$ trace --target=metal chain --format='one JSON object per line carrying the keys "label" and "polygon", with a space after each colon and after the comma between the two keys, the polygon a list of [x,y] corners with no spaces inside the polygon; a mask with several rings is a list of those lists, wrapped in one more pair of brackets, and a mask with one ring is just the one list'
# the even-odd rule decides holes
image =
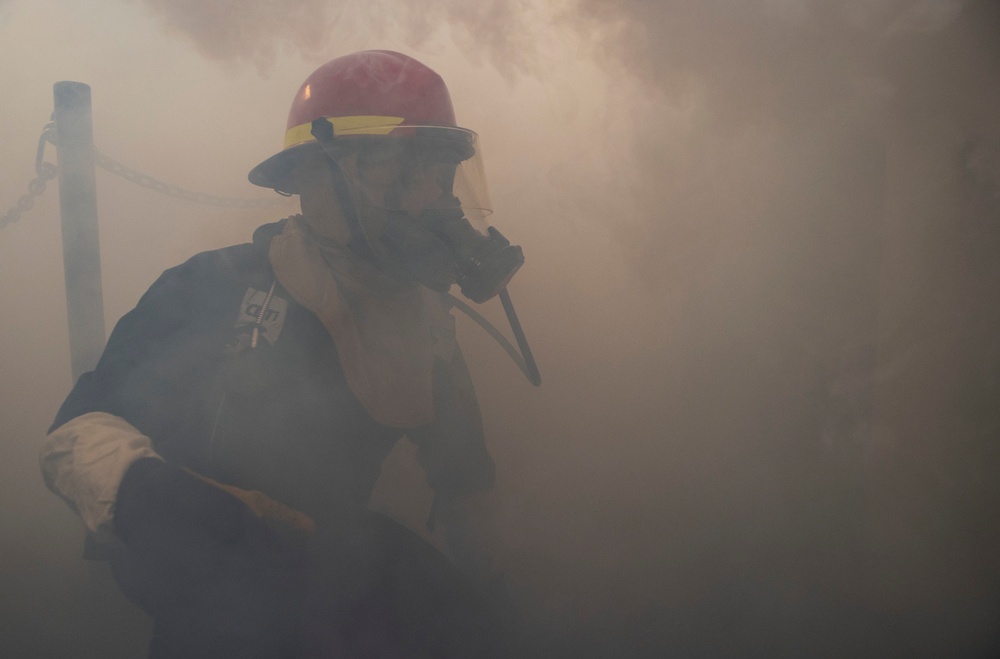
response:
{"label": "metal chain", "polygon": [[[95,149],[95,163],[109,172],[139,185],[173,197],[200,204],[242,209],[283,206],[288,202],[284,199],[249,199],[222,197],[188,190],[166,183],[132,168],[101,153]],[[19,197],[17,203],[0,217],[0,230],[18,221],[22,215],[33,207],[35,200],[45,192],[47,183],[57,176],[57,165],[43,161],[46,143],[55,143],[55,123],[51,121],[45,125],[39,139],[35,162],[36,178],[28,184],[28,193]]]}
{"label": "metal chain", "polygon": [[169,196],[200,204],[231,208],[243,208],[241,209],[282,206],[288,202],[284,199],[269,199],[265,198],[249,199],[224,197],[183,189],[178,186],[166,183],[132,168],[101,153],[95,149],[95,161],[97,165],[113,174],[121,177],[142,187],[148,188]]}
{"label": "metal chain", "polygon": [[28,185],[28,193],[19,197],[17,203],[9,210],[0,217],[0,229],[3,229],[19,220],[21,215],[33,207],[35,199],[41,196],[45,191],[48,182],[57,176],[57,166],[44,161],[44,154],[46,143],[52,141],[51,136],[55,127],[54,122],[49,121],[44,128],[39,138],[35,164],[36,177]]}

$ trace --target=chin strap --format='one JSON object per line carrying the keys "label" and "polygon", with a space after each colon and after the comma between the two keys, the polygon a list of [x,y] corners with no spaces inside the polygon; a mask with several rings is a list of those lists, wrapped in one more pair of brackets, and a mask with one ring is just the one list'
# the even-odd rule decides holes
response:
{"label": "chin strap", "polygon": [[374,250],[362,226],[359,215],[358,204],[348,183],[346,174],[341,167],[335,156],[333,145],[335,137],[332,122],[322,117],[312,121],[311,133],[323,150],[333,177],[333,184],[352,238],[350,244],[358,253],[374,262],[375,258]]}
{"label": "chin strap", "polygon": [[519,351],[484,317],[467,304],[449,293],[446,297],[449,304],[463,312],[479,325],[503,348],[529,381],[535,386],[539,386],[541,382],[540,374],[507,290],[505,286],[500,292],[499,296],[512,331],[518,345]]}

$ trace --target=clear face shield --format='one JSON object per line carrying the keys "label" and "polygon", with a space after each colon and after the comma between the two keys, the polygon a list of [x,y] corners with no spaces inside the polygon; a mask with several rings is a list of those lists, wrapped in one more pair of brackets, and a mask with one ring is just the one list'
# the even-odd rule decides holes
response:
{"label": "clear face shield", "polygon": [[385,134],[373,135],[371,126],[364,128],[365,133],[352,135],[350,130],[338,130],[335,140],[318,140],[349,181],[353,200],[362,222],[372,234],[373,251],[394,275],[420,282],[435,290],[445,291],[456,282],[466,296],[479,303],[499,293],[524,261],[520,247],[512,246],[494,227],[487,227],[486,218],[492,211],[478,136],[467,129],[431,126],[410,126],[388,127]]}
{"label": "clear face shield", "polygon": [[404,212],[414,216],[431,211],[454,212],[457,208],[484,233],[485,218],[492,210],[478,137],[474,132],[459,128],[413,126],[396,128],[392,133],[382,136],[362,135],[352,136],[349,130],[338,133],[338,152],[344,154],[337,159],[345,169],[353,174],[352,181],[358,203],[391,212]]}

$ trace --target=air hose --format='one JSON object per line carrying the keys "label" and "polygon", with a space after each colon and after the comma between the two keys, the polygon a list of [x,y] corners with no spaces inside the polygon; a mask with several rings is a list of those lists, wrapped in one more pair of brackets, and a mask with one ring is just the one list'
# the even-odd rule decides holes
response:
{"label": "air hose", "polygon": [[503,348],[529,381],[535,386],[539,386],[541,382],[539,371],[521,325],[514,309],[509,293],[505,287],[500,291],[499,296],[509,324],[519,348],[514,347],[488,320],[467,304],[451,294],[447,294],[448,301],[478,324]]}

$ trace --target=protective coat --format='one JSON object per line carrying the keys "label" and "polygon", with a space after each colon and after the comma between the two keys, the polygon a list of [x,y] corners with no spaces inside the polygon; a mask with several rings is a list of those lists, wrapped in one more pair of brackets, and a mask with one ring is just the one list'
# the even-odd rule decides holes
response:
{"label": "protective coat", "polygon": [[[404,433],[418,444],[418,458],[437,493],[454,497],[491,486],[494,466],[484,444],[478,405],[460,351],[452,350],[450,360],[438,359],[433,368],[435,421],[417,428],[392,427],[375,422],[347,385],[335,345],[324,325],[277,284],[266,255],[271,239],[282,230],[282,222],[259,227],[251,243],[203,253],[164,273],[116,327],[95,370],[82,376],[57,414],[50,437],[59,437],[58,428],[88,413],[102,413],[123,419],[151,441],[154,451],[166,460],[228,485],[259,491],[313,518],[319,525],[334,524],[365,506],[379,474],[382,461]],[[64,437],[43,449],[43,465],[48,465],[50,487],[70,500],[74,493],[58,492],[55,481],[60,471],[74,466],[59,459],[71,452]],[[272,298],[258,325],[260,340],[251,349],[250,337],[264,301],[273,286]],[[113,501],[100,507],[113,515]],[[96,490],[114,491],[113,483]]]}

